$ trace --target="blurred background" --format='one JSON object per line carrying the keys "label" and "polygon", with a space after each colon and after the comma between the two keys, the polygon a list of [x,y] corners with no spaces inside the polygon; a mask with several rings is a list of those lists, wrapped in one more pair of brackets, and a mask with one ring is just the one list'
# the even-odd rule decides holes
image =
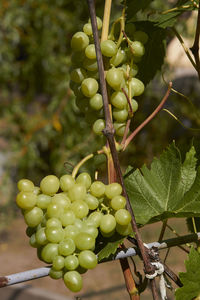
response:
{"label": "blurred background", "polygon": [[[16,185],[17,181],[22,178],[29,178],[37,185],[45,175],[52,174],[59,176],[65,173],[70,173],[74,166],[84,157],[88,154],[99,149],[103,144],[103,139],[94,136],[83,115],[75,105],[73,92],[69,89],[70,59],[71,54],[70,39],[75,32],[81,30],[88,19],[88,10],[86,1],[55,0],[51,1],[37,0],[1,0],[0,5],[0,177],[0,255],[2,275],[40,266],[41,262],[36,259],[35,249],[30,248],[24,234],[25,226],[15,205]],[[200,122],[200,87],[197,75],[173,33],[169,31],[166,45],[167,49],[166,59],[162,69],[151,83],[146,86],[145,93],[138,98],[139,109],[135,116],[133,128],[140,124],[154,109],[160,102],[167,88],[166,82],[172,81],[174,89],[188,97],[189,100],[172,92],[165,106],[185,125],[183,127],[177,121],[164,111],[160,112],[152,122],[143,130],[120,158],[124,170],[129,165],[139,167],[145,163],[149,165],[153,157],[160,154],[165,147],[174,140],[182,149],[183,154],[191,142],[195,143],[198,148],[199,131],[193,131],[185,128],[199,128]],[[111,299],[120,299],[127,297],[120,268],[118,263],[110,263],[98,270],[96,276],[104,277],[104,273],[108,272],[107,281],[105,286],[99,281],[98,286],[92,276],[88,279],[84,293],[111,288]],[[181,16],[178,22],[177,29],[184,39],[188,47],[192,46],[196,20],[195,12],[187,12]],[[104,177],[106,169],[105,157],[99,156],[86,164],[82,170],[87,170],[93,174],[95,170],[99,170]],[[170,8],[176,1],[170,1],[154,0],[151,5],[150,10],[162,10]],[[121,14],[120,1],[113,1],[112,20]],[[56,292],[58,288],[57,282],[52,289],[53,284],[37,280],[33,285],[48,287]],[[151,229],[144,233],[147,242],[155,239],[156,225]],[[97,15],[102,17],[104,1],[96,0]],[[101,298],[91,295],[81,298],[88,299],[102,299],[106,295],[102,293]],[[175,226],[184,231],[185,227],[180,222],[174,221]],[[60,292],[72,296],[64,287],[61,282]],[[113,274],[117,274],[115,282],[109,281]],[[116,287],[116,291],[112,292],[112,286]],[[118,290],[123,290],[124,294],[120,294]],[[141,17],[138,13],[136,20]],[[180,270],[178,261],[177,266]]]}

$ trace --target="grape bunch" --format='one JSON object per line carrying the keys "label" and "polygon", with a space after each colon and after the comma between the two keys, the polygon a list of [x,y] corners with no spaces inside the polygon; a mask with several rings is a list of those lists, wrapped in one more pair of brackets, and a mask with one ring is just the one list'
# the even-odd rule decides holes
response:
{"label": "grape bunch", "polygon": [[[126,34],[126,38],[124,37],[119,46],[116,40],[114,26],[108,40],[101,41],[101,51],[103,55],[106,73],[106,78],[110,102],[115,131],[117,136],[122,137],[124,134],[127,120],[133,117],[138,108],[138,104],[134,97],[141,95],[144,90],[144,84],[136,76],[138,72],[138,68],[137,64],[141,59],[145,52],[144,44],[148,41],[148,35],[142,31],[136,31],[135,25],[131,23],[126,25],[125,30]],[[99,91],[99,78],[95,47],[93,38],[91,22],[90,21],[83,26],[83,30],[74,34],[71,40],[71,47],[74,52],[72,55],[72,63],[73,69],[70,77],[71,79],[70,86],[76,97],[76,104],[82,113],[84,113],[86,121],[93,126],[93,132],[98,135],[102,135],[102,131],[105,127],[105,123],[103,111],[103,103],[102,96]],[[99,31],[102,26],[102,20],[97,16],[97,26]]]}
{"label": "grape bunch", "polygon": [[65,174],[59,178],[54,175],[49,175],[43,178],[40,183],[40,187],[34,186],[33,182],[27,179],[21,179],[18,183],[19,192],[16,198],[16,203],[21,210],[27,225],[26,233],[30,240],[30,246],[37,248],[38,258],[46,263],[52,264],[50,272],[50,277],[54,279],[63,278],[64,282],[68,289],[74,292],[80,291],[82,287],[82,279],[81,274],[96,267],[98,261],[95,249],[98,241],[98,237],[105,238],[110,237],[116,232],[123,236],[127,236],[132,232],[130,223],[131,219],[131,215],[126,209],[126,199],[121,195],[122,191],[121,185],[117,183],[113,183],[106,185],[100,181],[92,181],[88,173],[83,172],[78,175],[75,180],[71,175]]}

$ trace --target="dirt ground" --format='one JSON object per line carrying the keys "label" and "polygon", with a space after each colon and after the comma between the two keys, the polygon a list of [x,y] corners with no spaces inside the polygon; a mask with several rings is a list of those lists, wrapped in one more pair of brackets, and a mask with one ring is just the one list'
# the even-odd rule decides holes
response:
{"label": "dirt ground", "polygon": [[[49,290],[49,292],[55,292],[75,299],[102,300],[108,297],[111,300],[129,299],[125,286],[123,275],[121,271],[120,263],[116,260],[111,262],[101,264],[93,270],[87,272],[84,276],[84,289],[76,295],[68,291],[62,280],[53,280],[48,277],[30,281],[27,283],[33,286]],[[44,266],[44,263],[38,260],[35,249],[30,247],[25,232],[26,227],[22,218],[17,218],[10,223],[9,226],[0,233],[0,264],[1,268],[0,275],[2,276],[20,272]],[[179,248],[172,248],[166,262],[168,266],[172,268],[175,273],[185,270],[183,262],[188,255]],[[149,225],[145,228],[141,230],[143,239],[146,243],[156,241],[158,238],[160,230],[160,222],[153,225]],[[185,221],[177,220],[171,220],[170,225],[181,234],[186,234],[186,230]],[[141,300],[153,299],[149,289],[141,294]],[[137,257],[135,260],[140,272],[142,269],[142,264]],[[168,230],[166,232],[165,238],[175,237],[173,233]],[[160,257],[164,260],[166,250],[162,250],[160,253]],[[168,293],[169,299],[173,299],[171,292]]]}

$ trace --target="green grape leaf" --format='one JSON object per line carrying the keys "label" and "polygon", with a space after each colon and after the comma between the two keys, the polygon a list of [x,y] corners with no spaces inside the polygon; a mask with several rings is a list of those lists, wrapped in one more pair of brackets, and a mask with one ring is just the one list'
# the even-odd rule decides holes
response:
{"label": "green grape leaf", "polygon": [[102,249],[98,252],[98,260],[99,262],[106,259],[110,257],[114,254],[115,254],[120,244],[122,244],[125,238],[118,234],[115,234],[115,235],[107,239],[105,237],[103,240],[103,245]]}
{"label": "green grape leaf", "polygon": [[145,53],[140,63],[138,64],[139,68],[139,73],[138,71],[137,77],[141,80],[142,80],[145,85],[151,81],[154,77],[156,73],[160,70],[163,64],[165,55],[165,48],[166,33],[164,29],[157,26],[155,22],[149,21],[137,21],[139,22],[134,22],[135,25],[137,30],[141,30],[148,34],[149,38],[148,42],[145,45]]}
{"label": "green grape leaf", "polygon": [[153,1],[155,0],[141,0],[139,1],[127,0],[126,4],[127,8],[126,10],[127,12],[127,20],[128,20],[134,16],[138,11],[142,10],[142,11],[149,6],[149,4]]}
{"label": "green grape leaf", "polygon": [[131,168],[128,169],[125,176],[125,183],[127,190],[136,219],[137,223],[142,225],[155,222],[172,217],[181,217],[200,216],[200,167],[196,170],[196,164],[197,160],[195,157],[196,152],[193,146],[191,148],[187,153],[183,164],[179,150],[174,143],[169,146],[167,150],[163,152],[159,159],[155,157],[149,170],[145,164],[141,169],[134,170]]}
{"label": "green grape leaf", "polygon": [[185,260],[186,272],[183,272],[179,273],[180,279],[183,285],[183,287],[176,289],[175,293],[176,299],[177,300],[185,300],[196,299],[196,297],[200,297],[200,253],[199,253],[193,248],[192,247],[188,257],[189,258],[186,262]]}

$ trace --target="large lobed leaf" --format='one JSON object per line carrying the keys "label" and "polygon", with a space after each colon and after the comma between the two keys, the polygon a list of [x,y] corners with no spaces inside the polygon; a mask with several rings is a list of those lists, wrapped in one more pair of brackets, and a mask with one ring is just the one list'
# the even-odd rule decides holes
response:
{"label": "large lobed leaf", "polygon": [[127,190],[136,219],[137,223],[142,225],[158,221],[172,217],[179,217],[200,216],[200,167],[196,170],[196,165],[195,150],[193,146],[186,155],[185,161],[182,163],[180,152],[173,142],[169,147],[160,157],[159,159],[155,158],[154,159],[149,170],[145,164],[141,169],[134,170],[131,168],[128,169],[125,176],[125,183]]}
{"label": "large lobed leaf", "polygon": [[183,287],[177,289],[175,293],[176,299],[177,300],[186,300],[195,299],[200,296],[200,255],[193,247],[188,255],[189,259],[189,260],[185,261],[186,268],[186,272],[185,273],[183,272],[179,273],[180,279],[183,284]]}

